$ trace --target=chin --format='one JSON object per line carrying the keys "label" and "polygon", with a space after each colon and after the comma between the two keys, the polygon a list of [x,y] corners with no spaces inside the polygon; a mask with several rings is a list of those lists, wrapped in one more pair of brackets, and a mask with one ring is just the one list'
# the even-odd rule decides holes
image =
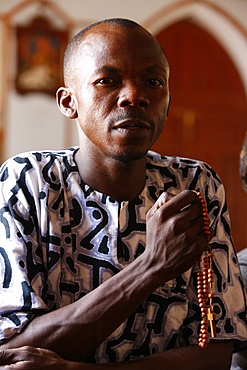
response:
{"label": "chin", "polygon": [[144,151],[139,151],[129,150],[124,152],[118,153],[117,153],[112,157],[115,159],[125,163],[128,162],[132,161],[139,160],[146,156],[147,152],[147,149],[144,153]]}

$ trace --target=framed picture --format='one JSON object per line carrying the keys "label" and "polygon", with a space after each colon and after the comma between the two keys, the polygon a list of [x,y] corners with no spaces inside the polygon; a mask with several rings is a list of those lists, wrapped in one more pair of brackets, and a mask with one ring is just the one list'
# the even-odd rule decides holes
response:
{"label": "framed picture", "polygon": [[26,26],[19,26],[16,28],[17,44],[17,71],[15,83],[17,91],[22,94],[34,92],[40,92],[50,94],[54,96],[56,91],[59,86],[63,85],[62,68],[63,57],[66,46],[68,42],[68,31],[55,29],[45,17],[35,17],[30,24]]}

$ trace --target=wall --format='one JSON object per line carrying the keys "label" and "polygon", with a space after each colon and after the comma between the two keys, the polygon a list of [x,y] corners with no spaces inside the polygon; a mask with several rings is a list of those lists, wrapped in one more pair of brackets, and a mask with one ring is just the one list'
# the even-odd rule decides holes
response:
{"label": "wall", "polygon": [[[38,10],[37,1],[0,0],[0,46],[1,50],[0,75],[0,123],[4,128],[5,136],[3,152],[3,159],[23,151],[35,149],[57,149],[77,144],[75,122],[65,120],[58,110],[54,98],[37,93],[26,96],[17,95],[14,88],[15,62],[15,43],[14,26],[27,22]],[[162,28],[182,17],[189,16],[193,17],[217,37],[231,55],[238,69],[247,93],[247,69],[245,65],[247,58],[246,16],[247,12],[247,0],[212,0],[208,1],[178,0],[127,0],[123,1],[117,0],[55,0],[49,3],[55,4],[61,11],[62,16],[71,20],[71,37],[81,28],[95,21],[112,17],[123,17],[130,18],[144,25],[153,33],[157,32]],[[9,19],[9,14],[17,7],[24,4],[28,5]]]}

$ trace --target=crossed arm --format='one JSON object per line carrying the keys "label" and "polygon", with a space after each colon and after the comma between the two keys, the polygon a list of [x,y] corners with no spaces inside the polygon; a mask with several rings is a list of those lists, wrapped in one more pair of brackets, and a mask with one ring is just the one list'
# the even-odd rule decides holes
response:
{"label": "crossed arm", "polygon": [[165,352],[144,358],[135,361],[105,364],[91,364],[79,363],[65,360],[60,357],[54,352],[45,349],[29,347],[24,347],[15,349],[11,349],[0,352],[0,364],[6,364],[6,366],[0,366],[1,369],[9,369],[8,364],[14,364],[10,366],[12,370],[25,370],[30,369],[43,370],[52,368],[54,370],[102,370],[107,369],[112,370],[116,369],[131,370],[176,370],[180,369],[185,370],[226,370],[230,369],[232,352],[232,343],[228,342],[227,343],[209,344],[206,349],[202,349],[196,345],[192,345],[181,348],[172,349]]}

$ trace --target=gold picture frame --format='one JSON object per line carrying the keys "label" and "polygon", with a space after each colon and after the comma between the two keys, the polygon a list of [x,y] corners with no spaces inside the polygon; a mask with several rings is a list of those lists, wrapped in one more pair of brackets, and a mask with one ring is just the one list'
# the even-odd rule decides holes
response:
{"label": "gold picture frame", "polygon": [[41,16],[38,16],[31,21],[29,25],[25,26],[19,26],[16,28],[17,44],[17,70],[15,82],[15,86],[18,93],[23,94],[35,92],[47,93],[54,96],[57,88],[63,85],[62,68],[62,62],[65,49],[68,42],[69,35],[67,30],[55,29],[48,19]]}

